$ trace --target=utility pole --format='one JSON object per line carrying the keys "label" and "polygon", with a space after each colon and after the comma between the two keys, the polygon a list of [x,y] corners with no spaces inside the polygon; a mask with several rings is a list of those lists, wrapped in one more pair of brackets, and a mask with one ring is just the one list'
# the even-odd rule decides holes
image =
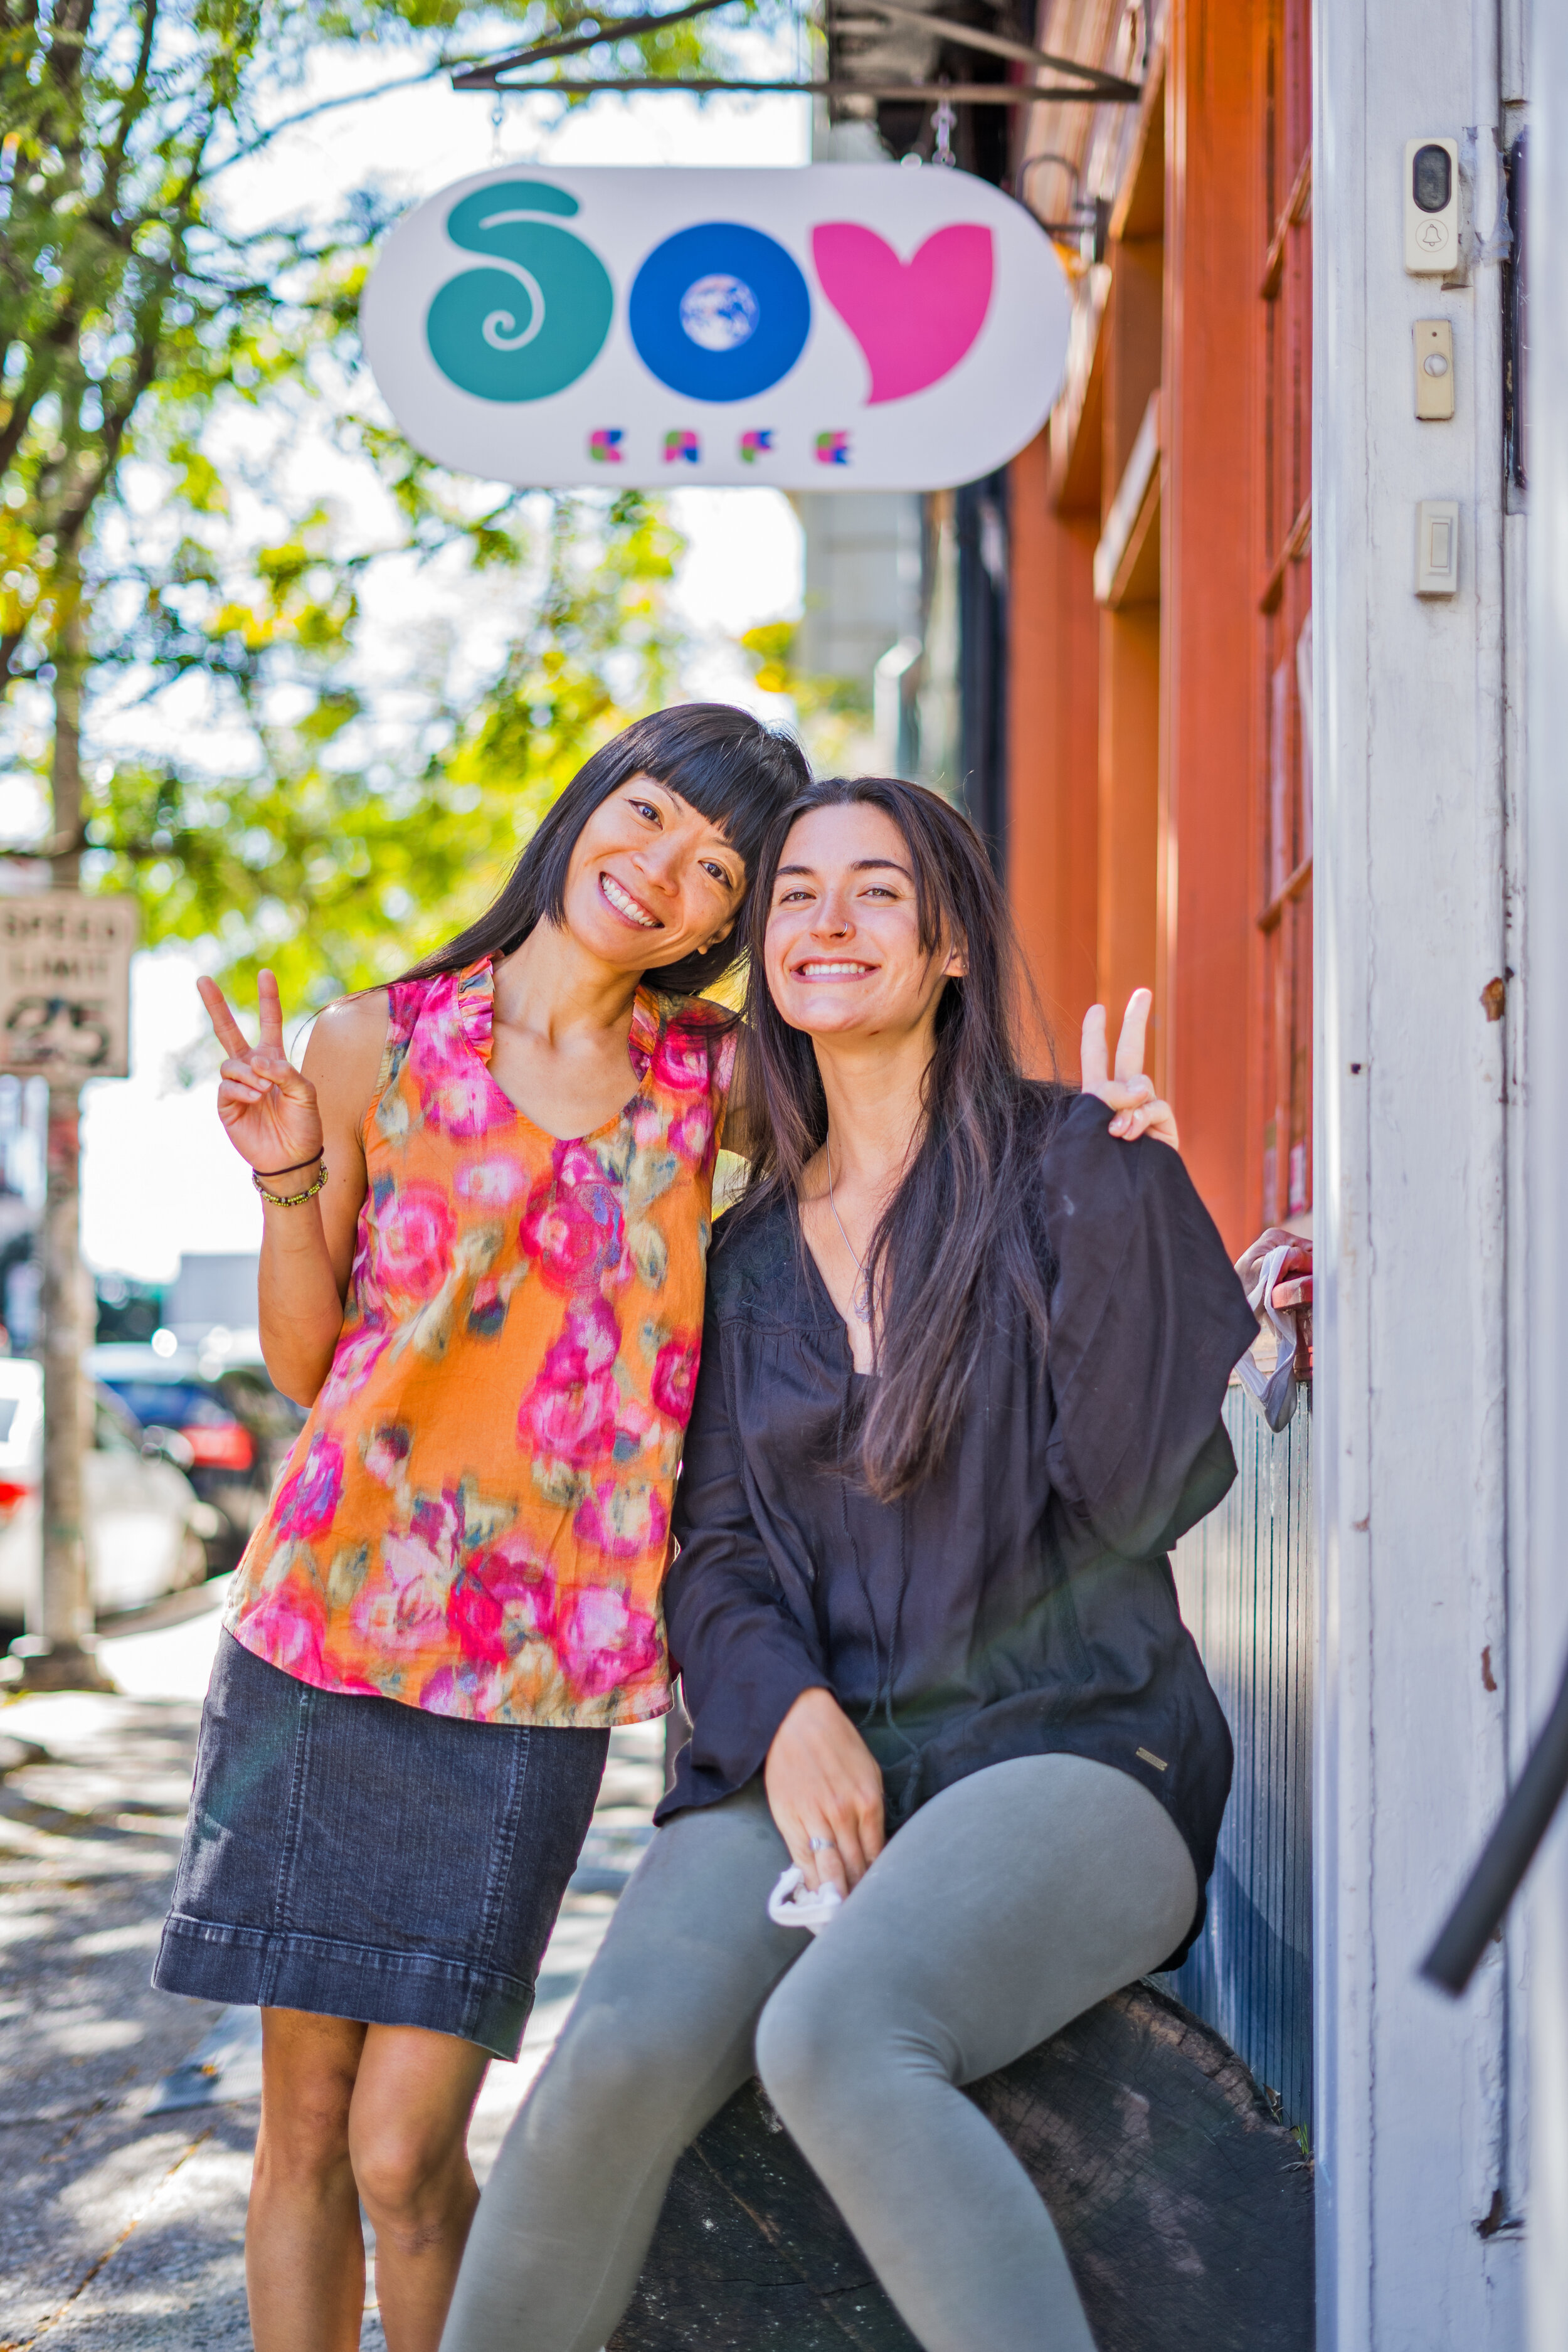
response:
{"label": "utility pole", "polygon": [[[89,1403],[82,1360],[90,1339],[79,1225],[79,1080],[49,1071],[46,1197],[41,1237],[44,1400],[42,1592],[38,1632],[14,1645],[27,1689],[113,1689],[97,1661],[85,1538],[82,1457],[90,1434]],[[79,600],[64,611],[55,646],[52,842],[47,845],[55,892],[79,889],[82,822],[79,734],[85,636]],[[78,599],[80,585],[73,576],[64,585]]]}

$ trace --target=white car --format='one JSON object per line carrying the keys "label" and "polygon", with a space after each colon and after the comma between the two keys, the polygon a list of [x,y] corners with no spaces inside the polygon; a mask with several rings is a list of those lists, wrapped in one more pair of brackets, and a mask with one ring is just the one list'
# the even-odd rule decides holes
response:
{"label": "white car", "polygon": [[[83,1461],[86,1546],[92,1607],[99,1613],[134,1607],[179,1588],[202,1581],[206,1573],[205,1540],[217,1527],[217,1513],[200,1499],[164,1448],[144,1453],[142,1429],[119,1401],[100,1388],[93,1392],[93,1442]],[[37,1630],[41,1583],[42,1369],[27,1358],[0,1358],[0,1618]]]}

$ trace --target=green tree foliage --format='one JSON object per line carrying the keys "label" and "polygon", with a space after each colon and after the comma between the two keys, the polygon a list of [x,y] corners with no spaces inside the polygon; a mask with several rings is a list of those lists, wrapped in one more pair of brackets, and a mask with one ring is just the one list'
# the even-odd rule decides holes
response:
{"label": "green tree foliage", "polygon": [[[289,107],[324,48],[376,43],[395,89],[498,47],[600,29],[593,65],[675,73],[703,63],[702,18],[634,43],[574,0],[0,0],[0,659],[12,767],[50,772],[57,878],[120,888],[140,896],[148,937],[216,935],[237,974],[267,954],[296,1001],[377,976],[466,917],[587,751],[669,687],[677,641],[662,599],[679,542],[647,501],[532,499],[444,477],[374,419],[357,345],[357,299],[387,205],[371,190],[343,212],[237,228],[224,200],[233,174],[314,106]],[[367,592],[389,564],[509,584],[518,624],[486,677],[431,652],[398,745],[377,737],[366,653]],[[329,436],[358,490],[347,503],[294,490],[286,452],[250,462],[282,417],[298,438]],[[125,757],[133,715],[165,698],[180,729],[142,724],[157,756]]]}
{"label": "green tree foliage", "polygon": [[742,634],[738,642],[752,664],[756,683],[765,692],[791,698],[802,739],[819,773],[864,767],[868,757],[872,714],[870,695],[864,681],[848,676],[813,676],[798,669],[799,623],[788,620],[763,624]]}
{"label": "green tree foliage", "polygon": [[100,868],[108,885],[140,892],[146,940],[214,936],[244,993],[262,962],[277,971],[287,1003],[306,1004],[389,976],[466,922],[487,902],[545,809],[598,742],[672,688],[679,640],[661,606],[680,542],[647,501],[630,492],[605,509],[584,513],[580,501],[553,499],[542,531],[544,580],[527,595],[520,629],[497,675],[467,698],[454,698],[438,674],[421,682],[422,717],[394,760],[365,753],[363,694],[345,679],[334,646],[353,618],[312,606],[310,570],[268,581],[264,598],[220,616],[234,635],[262,642],[321,634],[325,648],[293,667],[319,674],[301,715],[284,724],[256,718],[257,764],[248,775],[216,778],[173,761],[116,765],[88,823],[88,839],[108,850]]}

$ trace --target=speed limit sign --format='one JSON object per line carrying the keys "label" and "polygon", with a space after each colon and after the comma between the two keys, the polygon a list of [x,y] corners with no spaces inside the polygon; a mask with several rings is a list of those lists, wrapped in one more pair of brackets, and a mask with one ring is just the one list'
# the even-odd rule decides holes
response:
{"label": "speed limit sign", "polygon": [[0,1071],[39,1076],[62,1084],[97,1076],[126,1076],[129,1073],[129,970],[137,935],[136,904],[130,898],[52,892],[0,898]]}

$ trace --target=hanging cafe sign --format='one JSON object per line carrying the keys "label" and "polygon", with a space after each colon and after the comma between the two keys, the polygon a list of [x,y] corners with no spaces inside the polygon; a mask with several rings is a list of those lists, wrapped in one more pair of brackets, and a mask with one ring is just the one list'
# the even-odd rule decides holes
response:
{"label": "hanging cafe sign", "polygon": [[1069,320],[1068,289],[1050,242],[1030,213],[989,184],[953,168],[826,164],[751,170],[501,167],[461,181],[416,209],[388,236],[363,299],[362,331],[372,371],[403,433],[426,457],[457,470],[523,487],[766,483],[787,488],[927,489],[976,478],[1002,465],[1038,432],[1059,388]]}

